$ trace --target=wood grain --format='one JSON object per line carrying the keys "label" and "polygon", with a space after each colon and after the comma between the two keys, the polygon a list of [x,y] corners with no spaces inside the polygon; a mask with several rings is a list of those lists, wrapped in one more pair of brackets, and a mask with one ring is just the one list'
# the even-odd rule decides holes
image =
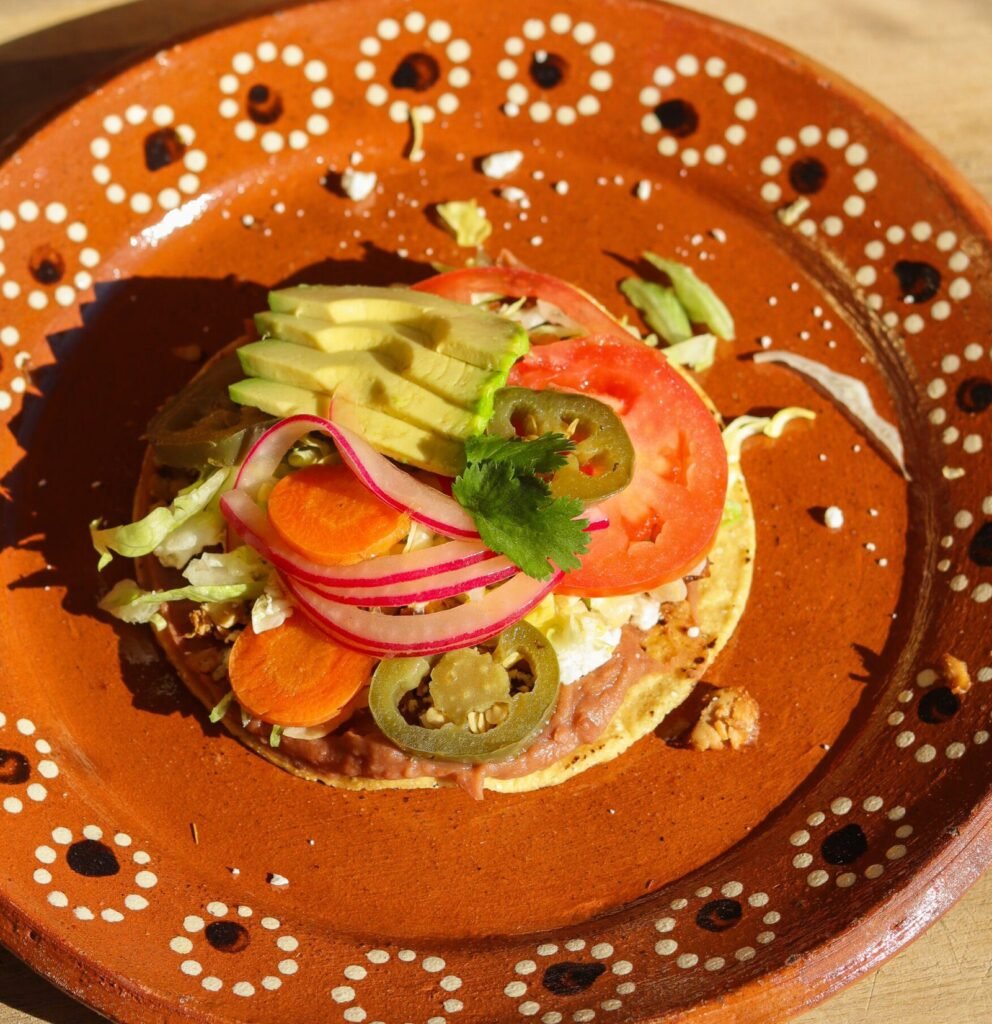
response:
{"label": "wood grain", "polygon": [[[938,7],[928,0],[682,0],[687,6],[763,31],[817,58],[886,103],[947,155],[984,196],[992,199],[992,82],[987,55],[992,51],[992,4],[987,0],[947,0]],[[0,0],[0,88],[5,100],[0,115],[0,137],[7,137],[70,95],[76,87],[133,52],[216,21],[270,5],[269,0],[141,0],[123,4],[115,0]],[[992,876],[991,872],[944,918],[890,963],[794,1024],[918,1024],[953,1020],[957,1024],[984,1024],[992,1019]],[[44,982],[8,954],[0,950],[0,1024],[94,1024],[98,1018]]]}

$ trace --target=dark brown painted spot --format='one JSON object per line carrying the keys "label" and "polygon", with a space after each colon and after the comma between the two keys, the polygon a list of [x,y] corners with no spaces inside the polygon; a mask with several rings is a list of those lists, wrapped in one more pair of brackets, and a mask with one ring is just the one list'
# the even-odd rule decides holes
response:
{"label": "dark brown painted spot", "polygon": [[115,853],[102,842],[85,839],[76,842],[69,847],[66,859],[69,866],[75,873],[88,877],[109,877],[119,874],[120,866]]}
{"label": "dark brown painted spot", "polygon": [[852,823],[828,835],[821,844],[821,855],[826,862],[832,865],[848,865],[853,863],[868,851],[868,839],[860,826]]}
{"label": "dark brown painted spot", "polygon": [[565,961],[551,965],[545,970],[542,981],[543,986],[552,993],[561,996],[574,995],[585,991],[607,970],[603,963],[585,963]]}
{"label": "dark brown painted spot", "polygon": [[930,724],[942,724],[954,717],[960,709],[961,705],[960,698],[947,687],[939,687],[926,692],[918,703],[917,712],[921,721]]}
{"label": "dark brown painted spot", "polygon": [[979,529],[973,537],[969,545],[968,552],[969,558],[976,564],[980,566],[992,566],[992,522],[986,522]]}
{"label": "dark brown painted spot", "polygon": [[30,764],[24,755],[15,751],[0,748],[0,784],[9,785],[15,785],[22,784],[27,781],[31,773]]}
{"label": "dark brown painted spot", "polygon": [[38,283],[45,285],[52,285],[61,281],[65,273],[65,264],[62,255],[50,245],[42,244],[35,248],[29,259],[29,269],[32,276]]}
{"label": "dark brown painted spot", "polygon": [[247,930],[240,923],[229,921],[216,921],[206,926],[204,933],[209,944],[216,950],[226,953],[240,953],[249,946],[250,940]]}
{"label": "dark brown painted spot", "polygon": [[823,162],[817,158],[811,156],[796,160],[790,166],[788,175],[791,186],[797,193],[805,195],[819,193],[825,185],[828,175],[827,169]]}
{"label": "dark brown painted spot", "polygon": [[892,268],[897,278],[902,296],[915,304],[929,302],[938,293],[941,282],[941,273],[929,263],[921,261],[898,260]]}
{"label": "dark brown painted spot", "polygon": [[956,401],[959,408],[966,413],[973,414],[985,412],[992,404],[992,381],[986,378],[973,377],[965,380],[959,385],[956,394]]}
{"label": "dark brown painted spot", "polygon": [[547,90],[557,87],[565,80],[569,67],[568,62],[560,55],[543,51],[538,51],[533,55],[528,71],[530,78],[539,88]]}
{"label": "dark brown painted spot", "polygon": [[423,92],[435,85],[440,76],[440,69],[437,60],[431,55],[421,52],[413,52],[405,56],[399,63],[393,72],[390,80],[393,87],[399,89],[407,89],[417,92]]}
{"label": "dark brown painted spot", "polygon": [[250,119],[257,124],[268,125],[274,123],[280,118],[284,111],[281,95],[265,84],[258,83],[251,86],[247,94],[246,110]]}
{"label": "dark brown painted spot", "polygon": [[737,900],[729,899],[719,899],[710,902],[701,907],[696,916],[696,922],[699,927],[712,932],[723,932],[735,926],[742,918],[742,906]]}
{"label": "dark brown painted spot", "polygon": [[683,138],[690,136],[699,128],[699,116],[694,106],[688,101],[676,98],[661,103],[654,108],[654,112],[664,129],[676,137]]}
{"label": "dark brown painted spot", "polygon": [[174,128],[168,127],[153,131],[144,138],[144,158],[147,169],[153,172],[159,170],[176,162],[182,158],[186,151],[186,146]]}

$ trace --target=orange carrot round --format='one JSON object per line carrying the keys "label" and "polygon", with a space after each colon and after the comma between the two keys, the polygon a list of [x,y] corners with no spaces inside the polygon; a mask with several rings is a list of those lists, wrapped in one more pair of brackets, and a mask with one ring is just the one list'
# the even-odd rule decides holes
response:
{"label": "orange carrot round", "polygon": [[409,516],[387,505],[371,493],[345,465],[315,465],[290,473],[277,483],[268,500],[268,514],[273,527],[285,542],[305,557],[322,564],[339,565],[352,564],[386,551],[410,530]]}
{"label": "orange carrot round", "polygon": [[370,679],[376,659],[336,644],[297,610],[281,626],[256,634],[250,625],[240,634],[232,648],[228,665],[231,687],[238,702],[246,712],[267,722],[285,727],[312,727],[331,721]]}

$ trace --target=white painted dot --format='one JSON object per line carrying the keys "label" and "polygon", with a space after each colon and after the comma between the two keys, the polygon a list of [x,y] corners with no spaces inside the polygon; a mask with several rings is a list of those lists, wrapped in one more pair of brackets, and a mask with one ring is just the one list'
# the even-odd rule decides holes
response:
{"label": "white painted dot", "polygon": [[681,152],[681,158],[683,163],[688,167],[693,167],[698,165],[700,158],[699,152],[694,148],[690,147],[685,149]]}
{"label": "white painted dot", "polygon": [[713,890],[710,886],[705,886],[695,890],[695,897],[702,899],[707,899],[713,894]]}
{"label": "white painted dot", "polygon": [[389,954],[387,951],[379,949],[371,949],[366,954],[366,959],[373,964],[385,964],[390,958]]}
{"label": "white painted dot", "polygon": [[727,142],[733,145],[741,145],[744,141],[746,137],[746,130],[740,124],[732,124],[725,131],[724,136]]}
{"label": "white painted dot", "polygon": [[699,961],[699,957],[695,954],[688,953],[690,954],[681,954],[676,960],[677,966],[683,969],[690,969],[696,966]]}
{"label": "white painted dot", "polygon": [[834,800],[831,804],[831,809],[834,814],[839,815],[845,815],[850,811],[853,805],[852,801],[846,797],[841,797]]}
{"label": "white painted dot", "polygon": [[581,45],[588,45],[595,39],[596,33],[595,27],[590,22],[578,22],[573,29],[573,38]]}
{"label": "white painted dot", "polygon": [[947,386],[945,381],[940,378],[936,378],[927,385],[927,393],[930,398],[935,399],[942,398],[947,392]]}
{"label": "white painted dot", "polygon": [[726,158],[726,151],[722,145],[714,144],[707,147],[704,152],[704,158],[706,162],[712,165],[720,165],[724,163]]}
{"label": "white painted dot", "polygon": [[85,906],[74,908],[73,913],[76,918],[82,921],[91,921],[95,920],[95,916],[91,910]]}
{"label": "white painted dot", "polygon": [[427,30],[428,38],[435,43],[442,44],[448,41],[451,36],[451,25],[446,21],[442,19],[438,19],[431,22]]}
{"label": "white painted dot", "polygon": [[413,962],[416,958],[416,953],[410,949],[401,949],[397,954],[398,959],[403,962]]}
{"label": "white painted dot", "polygon": [[800,830],[793,833],[790,837],[790,844],[794,846],[801,846],[809,842],[810,838],[810,834],[804,830]]}
{"label": "white painted dot", "polygon": [[152,199],[147,193],[141,192],[137,192],[131,196],[129,205],[134,212],[142,215],[147,213],[152,209],[153,203]]}
{"label": "white painted dot", "polygon": [[512,998],[517,998],[525,994],[527,990],[527,986],[524,982],[518,981],[511,981],[504,988],[504,994]]}
{"label": "white painted dot", "polygon": [[590,75],[589,82],[590,86],[595,90],[601,92],[607,91],[612,87],[613,81],[612,75],[606,70],[600,69],[595,71]]}
{"label": "white painted dot", "polygon": [[659,140],[657,147],[659,153],[664,156],[673,156],[678,152],[679,146],[677,139],[671,136],[666,136]]}
{"label": "white painted dot", "polygon": [[722,58],[716,57],[711,57],[706,60],[704,67],[705,73],[712,78],[722,78],[726,71],[726,63]]}
{"label": "white painted dot", "polygon": [[111,179],[111,173],[109,168],[103,164],[98,164],[93,167],[91,174],[93,178],[98,184],[105,185],[109,183]]}
{"label": "white painted dot", "polygon": [[936,756],[936,750],[931,744],[924,744],[915,752],[914,756],[917,761],[921,763],[928,763],[934,760]]}
{"label": "white painted dot", "polygon": [[[819,887],[826,883],[829,879],[829,876],[825,870],[817,870],[810,873],[806,880],[811,887]],[[761,936],[758,936],[759,942],[761,941]]]}
{"label": "white painted dot", "polygon": [[925,322],[922,317],[915,313],[906,317],[903,323],[905,330],[910,334],[916,334],[921,333],[925,326]]}
{"label": "white painted dot", "polygon": [[948,293],[951,299],[956,301],[960,301],[968,297],[971,293],[971,285],[966,278],[958,277],[951,282],[948,288]]}
{"label": "white painted dot", "polygon": [[170,943],[170,949],[174,952],[181,955],[187,955],[193,950],[193,944],[191,940],[182,936],[175,936]]}
{"label": "white painted dot", "polygon": [[853,218],[860,217],[865,211],[866,207],[866,203],[863,197],[859,195],[851,195],[846,198],[843,204],[843,209],[846,215]]}
{"label": "white painted dot", "polygon": [[223,986],[222,980],[214,976],[207,976],[202,979],[201,984],[204,989],[211,992],[216,992],[221,990]]}
{"label": "white painted dot", "polygon": [[853,167],[864,165],[868,157],[867,149],[861,143],[852,143],[845,151],[845,158],[848,164]]}
{"label": "white painted dot", "polygon": [[762,186],[760,194],[765,201],[771,203],[778,202],[782,196],[782,188],[775,182],[765,182]]}
{"label": "white painted dot", "polygon": [[592,116],[600,112],[600,102],[596,96],[587,94],[580,97],[576,105],[577,112],[584,116]]}
{"label": "white painted dot", "polygon": [[61,891],[56,890],[49,893],[47,897],[48,904],[58,908],[64,908],[68,906],[68,897]]}
{"label": "white painted dot", "polygon": [[552,115],[552,108],[546,101],[537,101],[530,106],[529,110],[532,120],[538,123],[543,123],[549,121]]}
{"label": "white painted dot", "polygon": [[831,215],[825,218],[822,225],[825,233],[831,237],[838,237],[843,231],[843,221],[839,217]]}
{"label": "white painted dot", "polygon": [[795,140],[790,137],[786,136],[778,139],[776,143],[776,151],[782,156],[790,156],[796,151],[797,147]]}
{"label": "white painted dot", "polygon": [[736,951],[734,955],[737,960],[741,962],[746,962],[754,958],[756,952],[753,947],[742,947]]}
{"label": "white painted dot", "polygon": [[[26,788],[26,795],[34,802],[41,802],[45,800],[47,795],[47,789],[41,783],[33,783]],[[13,389],[13,382],[11,386]]]}
{"label": "white painted dot", "polygon": [[134,911],[139,912],[145,909],[149,906],[148,900],[141,896],[136,894],[128,894],[125,898],[124,902],[127,909]]}
{"label": "white painted dot", "polygon": [[633,969],[633,966],[630,961],[624,960],[619,960],[614,963],[611,969],[613,974],[619,976],[625,976],[631,973]]}
{"label": "white painted dot", "polygon": [[[3,807],[6,812],[12,814],[19,814],[23,809],[23,803],[18,797],[6,797],[3,802]],[[7,396],[8,400],[9,402],[9,396]]]}
{"label": "white painted dot", "polygon": [[251,983],[244,981],[239,981],[233,985],[231,990],[233,994],[243,998],[251,998],[255,993],[255,988]]}
{"label": "white painted dot", "polygon": [[54,297],[57,304],[66,307],[72,305],[75,299],[75,289],[69,285],[59,285],[54,292]]}
{"label": "white painted dot", "polygon": [[285,140],[281,132],[273,130],[268,130],[263,133],[260,140],[260,144],[264,152],[272,154],[278,153],[284,148]]}
{"label": "white painted dot", "polygon": [[877,185],[877,176],[870,168],[864,168],[855,174],[854,179],[855,187],[861,192],[871,192]]}
{"label": "white painted dot", "polygon": [[670,917],[666,917],[660,919],[655,922],[655,929],[661,933],[671,932],[676,927],[676,922],[674,918]]}
{"label": "white painted dot", "polygon": [[613,955],[614,949],[611,944],[603,942],[593,945],[590,952],[594,959],[605,959]]}
{"label": "white painted dot", "polygon": [[333,988],[330,994],[332,999],[339,1004],[353,1001],[355,998],[355,990],[349,986],[340,986]]}
{"label": "white painted dot", "polygon": [[733,72],[725,77],[723,84],[725,91],[731,95],[739,95],[745,91],[747,83],[745,77],[738,72]]}
{"label": "white painted dot", "polygon": [[662,65],[655,69],[652,77],[655,84],[663,88],[667,87],[673,84],[676,78],[674,71],[668,66]]}
{"label": "white painted dot", "polygon": [[73,838],[73,833],[68,829],[63,827],[59,827],[53,830],[52,835],[53,841],[60,845],[67,845],[71,843]]}
{"label": "white painted dot", "polygon": [[992,584],[986,583],[980,583],[973,591],[971,595],[972,599],[977,603],[982,604],[986,603],[992,599]]}
{"label": "white painted dot", "polygon": [[911,731],[907,730],[899,733],[895,739],[896,747],[905,748],[911,745],[915,742],[915,734]]}
{"label": "white painted dot", "polygon": [[682,54],[676,61],[675,68],[678,74],[685,77],[690,77],[696,75],[700,69],[700,64],[698,58],[691,54]]}
{"label": "white painted dot", "polygon": [[753,120],[757,113],[757,104],[751,97],[744,97],[737,101],[734,107],[734,112],[736,117],[743,121],[749,121]]}
{"label": "white painted dot", "polygon": [[980,730],[974,734],[974,742],[978,745],[983,745],[988,742],[990,733],[985,730]]}
{"label": "white painted dot", "polygon": [[673,954],[678,948],[678,943],[671,939],[665,939],[657,942],[655,946],[655,950],[658,955],[667,956]]}
{"label": "white painted dot", "polygon": [[585,940],[581,939],[570,939],[565,942],[565,948],[570,951],[573,952],[579,951],[585,948]]}
{"label": "white painted dot", "polygon": [[529,959],[525,959],[518,962],[515,966],[515,973],[522,975],[528,975],[534,973],[536,970],[536,965],[534,961]]}
{"label": "white painted dot", "polygon": [[16,327],[10,326],[5,326],[0,331],[0,343],[7,347],[13,347],[17,345],[20,340],[20,334]]}
{"label": "white painted dot", "polygon": [[283,959],[276,967],[281,974],[289,976],[294,975],[299,971],[299,965],[295,960],[289,959]]}
{"label": "white painted dot", "polygon": [[808,147],[817,145],[822,140],[822,130],[817,126],[812,124],[804,126],[799,130],[798,137],[801,144]]}
{"label": "white painted dot", "polygon": [[539,1011],[540,1007],[538,1003],[531,1000],[529,1000],[518,1004],[518,1012],[524,1016],[533,1016]]}
{"label": "white painted dot", "polygon": [[52,881],[52,874],[47,869],[39,868],[34,871],[33,876],[35,882],[41,885],[49,885]]}
{"label": "white painted dot", "polygon": [[794,856],[792,862],[793,866],[798,869],[805,869],[811,866],[813,862],[813,856],[809,853],[801,853]]}

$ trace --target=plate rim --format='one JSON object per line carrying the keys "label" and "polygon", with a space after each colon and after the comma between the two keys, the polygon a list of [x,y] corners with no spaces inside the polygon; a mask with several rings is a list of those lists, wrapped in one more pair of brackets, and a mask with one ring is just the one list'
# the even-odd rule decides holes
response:
{"label": "plate rim", "polygon": [[[699,1024],[723,1024],[743,1019],[752,1024],[770,1024],[811,1009],[884,964],[943,916],[992,865],[992,784],[967,811],[967,819],[937,847],[932,847],[914,872],[856,921],[811,946],[802,958],[727,989],[722,996],[640,1019],[640,1024],[670,1024],[691,1018]],[[848,78],[809,55],[757,30],[666,0],[607,0],[606,6],[646,12],[661,9],[703,31],[739,41],[765,59],[788,66],[855,105],[880,131],[908,150],[951,199],[973,221],[986,241],[992,244],[992,203],[941,151],[906,120]],[[127,1024],[180,1020],[228,1024],[232,1018],[201,1009],[192,1010],[131,978],[107,977],[100,963],[69,942],[54,929],[42,927],[0,888],[0,943],[55,988],[108,1019]],[[287,3],[269,2],[252,11],[221,17],[202,28],[179,32],[129,53],[71,89],[61,99],[14,130],[0,145],[0,174],[4,173],[25,146],[60,130],[61,122],[111,84],[122,85],[154,62],[157,55],[250,25],[309,8],[332,8],[342,0],[293,0]],[[771,812],[776,817],[796,800],[797,789]],[[825,971],[831,964],[846,967],[845,973]],[[929,893],[925,908],[920,908],[919,891]],[[603,916],[609,918],[624,908],[616,908]]]}

